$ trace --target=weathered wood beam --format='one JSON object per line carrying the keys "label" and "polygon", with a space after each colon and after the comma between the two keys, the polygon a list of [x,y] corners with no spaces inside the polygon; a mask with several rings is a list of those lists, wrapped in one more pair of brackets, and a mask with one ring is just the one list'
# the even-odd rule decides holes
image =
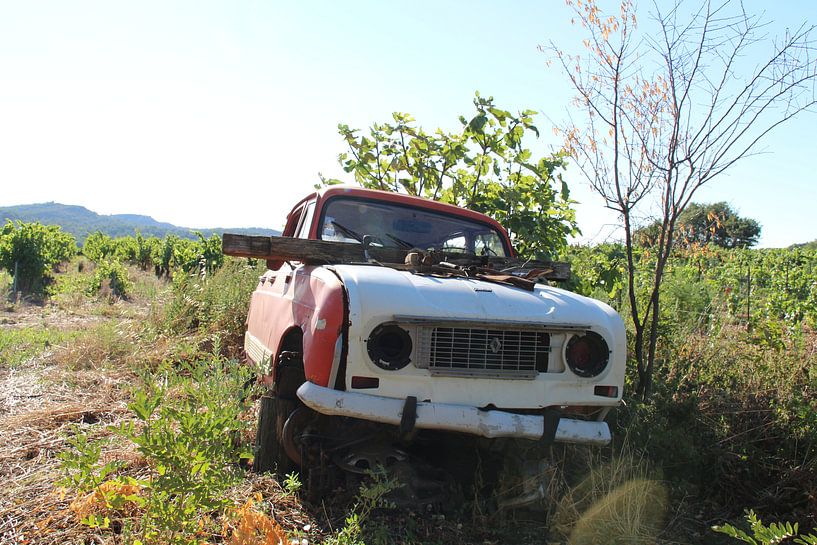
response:
{"label": "weathered wood beam", "polygon": [[[362,244],[272,236],[255,236],[224,233],[222,239],[222,250],[225,255],[283,261],[295,261],[308,264],[359,263],[367,261]],[[536,269],[546,271],[541,275],[550,280],[564,281],[570,277],[570,265],[564,262],[521,260],[510,258],[490,257],[486,259],[493,267],[512,273],[518,271],[524,273]],[[403,265],[408,252],[404,249],[369,246],[368,252],[370,258],[382,263]],[[473,258],[467,258],[454,254],[448,254],[443,257],[449,262],[462,265],[473,265]]]}
{"label": "weathered wood beam", "polygon": [[[362,244],[331,241],[301,239],[288,237],[253,236],[224,233],[222,239],[222,250],[224,254],[239,257],[250,257],[273,260],[296,261],[306,263],[336,263],[367,262]],[[389,263],[404,263],[406,251],[399,249],[369,246],[369,254],[372,259]]]}

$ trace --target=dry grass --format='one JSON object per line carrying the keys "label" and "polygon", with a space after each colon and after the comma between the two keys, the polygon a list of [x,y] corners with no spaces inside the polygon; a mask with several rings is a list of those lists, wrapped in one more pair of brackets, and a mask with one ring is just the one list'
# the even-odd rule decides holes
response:
{"label": "dry grass", "polygon": [[[79,542],[92,537],[92,531],[78,525],[68,508],[71,498],[62,498],[54,484],[61,476],[57,454],[66,447],[66,438],[74,426],[80,426],[106,434],[105,428],[122,420],[126,413],[124,400],[113,395],[116,390],[112,388],[106,392],[92,389],[77,389],[64,382],[42,381],[43,374],[58,372],[53,366],[29,370],[30,378],[41,385],[36,403],[15,406],[14,411],[0,417],[0,443],[6,446],[0,455],[0,543],[54,543]],[[1,393],[3,398],[14,396],[16,390],[3,388]],[[121,454],[112,450],[108,455],[120,458]]]}
{"label": "dry grass", "polygon": [[[22,365],[12,368],[0,364],[0,464],[0,544],[104,543],[98,532],[79,525],[68,508],[72,498],[63,497],[53,484],[62,477],[58,453],[66,448],[66,439],[76,425],[96,436],[109,435],[108,426],[117,424],[127,417],[126,386],[132,383],[134,375],[128,364],[135,345],[128,342],[133,330],[132,322],[104,323],[92,304],[69,307],[18,305],[5,316],[5,327],[15,328],[40,327],[79,333],[72,342],[48,347]],[[106,457],[130,461],[135,468],[139,466],[138,454],[113,443],[105,453]]]}
{"label": "dry grass", "polygon": [[587,545],[603,543],[613,545],[636,545],[654,543],[663,527],[668,507],[668,494],[663,484],[655,479],[645,461],[626,447],[606,461],[597,451],[570,447],[566,450],[566,457],[572,458],[577,471],[585,475],[578,483],[566,486],[565,491],[555,506],[549,524],[552,536],[569,545]]}
{"label": "dry grass", "polygon": [[[142,324],[131,318],[135,312],[145,317],[149,307],[131,302],[125,312],[119,304],[81,302],[71,307],[15,307],[3,326],[12,328],[45,327],[80,330],[70,343],[49,347],[23,365],[12,368],[0,365],[0,444],[4,445],[0,452],[0,545],[84,543],[108,544],[118,542],[115,531],[91,529],[78,522],[76,498],[58,489],[55,484],[63,475],[58,454],[69,446],[67,440],[79,428],[92,439],[108,439],[103,448],[102,460],[124,462],[122,474],[143,479],[151,470],[147,461],[134,448],[113,434],[110,429],[131,418],[127,405],[130,387],[138,381],[137,369],[148,369],[169,358],[182,360],[197,351],[196,342],[162,336],[146,340]],[[289,534],[307,537],[311,543],[325,536],[326,529],[301,504],[297,497],[286,493],[271,475],[249,475],[228,494],[238,507],[252,498],[263,498],[254,508],[268,515]]]}

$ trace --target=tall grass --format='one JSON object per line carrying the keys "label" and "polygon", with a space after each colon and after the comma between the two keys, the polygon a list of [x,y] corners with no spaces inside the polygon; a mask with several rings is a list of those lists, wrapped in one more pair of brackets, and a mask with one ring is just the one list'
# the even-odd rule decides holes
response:
{"label": "tall grass", "polygon": [[580,447],[568,446],[562,450],[563,459],[560,465],[579,477],[576,482],[568,482],[562,495],[552,508],[553,513],[549,520],[549,529],[552,536],[570,545],[593,545],[601,543],[613,545],[635,545],[656,543],[656,537],[662,529],[669,507],[668,494],[665,486],[643,457],[628,445],[623,445],[612,454]]}
{"label": "tall grass", "polygon": [[703,332],[669,335],[662,339],[662,364],[656,382],[656,390],[650,404],[632,404],[617,411],[613,417],[620,438],[625,434],[631,443],[641,446],[675,486],[678,494],[701,498],[724,519],[739,516],[746,507],[754,509],[764,516],[798,521],[809,528],[817,523],[817,361],[817,335],[806,328],[794,327],[769,332],[758,326],[751,332],[740,326],[720,325]]}
{"label": "tall grass", "polygon": [[212,275],[203,271],[192,274],[177,273],[174,277],[172,295],[162,310],[154,316],[154,325],[161,331],[177,335],[187,333],[197,335],[200,339],[209,340],[209,344],[218,344],[220,352],[227,356],[237,356],[242,348],[246,317],[248,312],[250,296],[258,281],[258,277],[263,271],[261,267],[245,260],[236,260],[230,259]]}

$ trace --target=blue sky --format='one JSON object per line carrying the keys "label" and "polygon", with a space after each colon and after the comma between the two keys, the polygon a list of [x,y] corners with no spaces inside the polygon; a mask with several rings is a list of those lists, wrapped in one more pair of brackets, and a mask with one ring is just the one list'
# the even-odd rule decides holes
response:
{"label": "blue sky", "polygon": [[[387,119],[392,111],[408,111],[426,128],[457,129],[457,115],[469,112],[474,90],[493,96],[504,109],[538,109],[543,138],[534,145],[545,153],[555,146],[548,119],[562,120],[571,96],[561,73],[545,66],[546,57],[536,47],[551,40],[567,48],[577,48],[579,39],[562,0],[505,2],[469,1],[226,2],[104,1],[0,2],[0,205],[50,201],[83,205],[101,213],[140,213],[188,227],[259,226],[279,228],[292,203],[310,191],[318,174],[345,179],[335,157],[345,149],[336,128],[339,121],[360,128]],[[813,165],[815,114],[807,114],[766,139],[761,155],[749,159],[699,193],[698,201],[725,200],[763,225],[762,246],[781,246],[817,238],[817,215],[813,211],[817,179]],[[565,174],[579,205],[578,218],[586,241],[600,241],[610,236],[615,219],[587,189],[574,167]],[[772,35],[806,20],[817,22],[817,2],[779,2],[768,30]],[[759,12],[764,2],[746,2],[748,11]]]}

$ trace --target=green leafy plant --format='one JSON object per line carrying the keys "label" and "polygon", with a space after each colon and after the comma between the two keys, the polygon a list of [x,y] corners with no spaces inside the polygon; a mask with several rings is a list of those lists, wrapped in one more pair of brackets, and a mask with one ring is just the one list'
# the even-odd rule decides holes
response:
{"label": "green leafy plant", "polygon": [[93,262],[100,263],[105,260],[113,258],[117,251],[118,243],[110,236],[99,231],[89,234],[82,246],[82,254]]}
{"label": "green leafy plant", "polygon": [[345,520],[344,526],[326,541],[326,545],[364,545],[364,527],[369,520],[373,511],[378,508],[395,507],[386,499],[390,493],[401,486],[397,479],[388,475],[385,469],[381,467],[369,472],[369,481],[360,485],[355,503]]}
{"label": "green leafy plant", "polygon": [[142,388],[135,389],[128,406],[135,419],[121,424],[114,430],[118,436],[133,443],[154,470],[147,478],[135,479],[114,473],[123,468],[118,464],[100,464],[101,445],[80,435],[72,440],[70,453],[63,454],[64,484],[83,496],[71,505],[85,525],[107,528],[112,516],[121,515],[124,508],[138,509],[138,521],[133,531],[143,543],[193,544],[200,542],[201,523],[210,513],[223,511],[231,505],[224,492],[242,476],[238,461],[252,456],[239,441],[245,425],[239,415],[245,408],[238,393],[247,376],[243,369],[231,361],[214,360],[173,368],[168,366]]}
{"label": "green leafy plant", "polygon": [[0,268],[5,269],[11,275],[16,275],[16,288],[23,292],[41,292],[45,286],[45,280],[53,266],[72,257],[77,251],[75,239],[69,234],[62,232],[59,226],[46,226],[39,223],[7,222],[0,230]]}
{"label": "green leafy plant", "polygon": [[295,495],[299,492],[302,487],[302,483],[300,479],[299,474],[295,472],[291,472],[286,475],[283,484],[284,488],[287,493],[291,495]]}
{"label": "green leafy plant", "polygon": [[775,545],[783,543],[793,543],[799,545],[817,545],[817,535],[811,534],[799,534],[798,524],[789,522],[773,523],[765,525],[752,510],[748,510],[745,518],[749,525],[749,533],[730,524],[726,524],[712,527],[714,531],[727,535],[739,541],[753,545]]}
{"label": "green leafy plant", "polygon": [[123,466],[120,462],[112,461],[100,465],[103,442],[97,441],[91,441],[86,433],[77,426],[70,429],[67,441],[70,448],[62,452],[58,455],[64,475],[62,479],[56,483],[60,486],[69,487],[81,493],[85,493],[94,490],[104,482],[108,476],[113,474]]}
{"label": "green leafy plant", "polygon": [[111,298],[122,298],[128,295],[132,287],[127,270],[123,264],[115,260],[105,259],[99,262],[89,285],[89,294],[96,294],[105,293]]}
{"label": "green leafy plant", "polygon": [[[517,250],[532,257],[549,257],[565,249],[567,236],[579,233],[568,188],[558,172],[564,165],[562,155],[536,158],[524,142],[525,135],[540,135],[533,118],[536,112],[528,110],[513,114],[496,106],[492,97],[482,97],[478,92],[473,101],[475,112],[468,118],[460,115],[461,133],[449,133],[439,130],[427,134],[407,113],[393,113],[391,123],[373,124],[366,136],[342,123],[338,129],[350,150],[340,155],[339,160],[345,171],[353,173],[357,182],[364,187],[405,193],[437,200],[482,212],[496,219],[509,230]],[[333,185],[337,180],[324,180],[325,185]]]}

